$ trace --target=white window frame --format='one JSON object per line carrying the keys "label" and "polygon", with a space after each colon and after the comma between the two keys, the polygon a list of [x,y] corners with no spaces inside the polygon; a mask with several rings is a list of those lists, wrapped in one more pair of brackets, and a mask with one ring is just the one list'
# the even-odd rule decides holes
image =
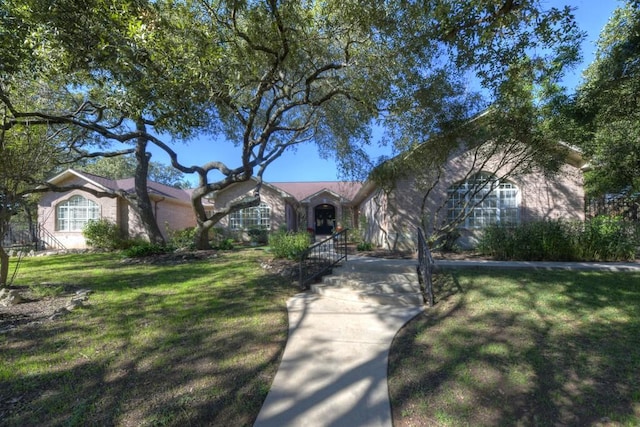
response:
{"label": "white window frame", "polygon": [[511,225],[519,225],[520,217],[520,191],[515,184],[507,180],[501,180],[491,173],[480,172],[471,176],[466,180],[450,187],[447,191],[447,218],[449,222],[457,221],[463,214],[465,218],[457,227],[471,229],[477,229],[496,224]]}
{"label": "white window frame", "polygon": [[271,229],[271,209],[269,205],[263,202],[259,206],[246,208],[232,213],[229,216],[229,226],[231,230],[248,230],[254,228],[269,230]]}
{"label": "white window frame", "polygon": [[80,195],[73,195],[68,199],[56,205],[56,231],[69,232],[75,232],[82,231],[85,225],[91,220],[96,220],[101,217],[100,206],[95,202]]}

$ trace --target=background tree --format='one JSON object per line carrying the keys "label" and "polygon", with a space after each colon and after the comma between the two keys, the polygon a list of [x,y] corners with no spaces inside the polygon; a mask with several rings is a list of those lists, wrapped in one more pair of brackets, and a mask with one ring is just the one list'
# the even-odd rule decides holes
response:
{"label": "background tree", "polygon": [[[137,164],[135,157],[131,155],[124,155],[115,157],[102,157],[93,159],[89,159],[76,166],[80,170],[96,175],[106,177],[112,179],[122,179],[134,177]],[[158,162],[150,161],[149,166],[148,178],[152,181],[179,188],[189,188],[189,184],[182,173],[173,167]]]}
{"label": "background tree", "polygon": [[640,91],[640,1],[628,1],[624,6],[617,9],[601,33],[594,62],[585,71],[583,84],[578,87],[572,112],[579,131],[573,133],[579,138],[580,146],[590,160],[592,168],[586,174],[587,190],[591,196],[600,196],[608,193],[632,195],[640,193],[640,99],[638,95]]}

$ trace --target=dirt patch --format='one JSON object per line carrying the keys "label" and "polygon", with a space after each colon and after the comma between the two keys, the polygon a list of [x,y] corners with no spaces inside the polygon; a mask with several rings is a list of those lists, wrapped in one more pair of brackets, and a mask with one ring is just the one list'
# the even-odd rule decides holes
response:
{"label": "dirt patch", "polygon": [[193,261],[198,261],[210,259],[215,259],[221,256],[218,250],[199,250],[197,251],[184,251],[162,254],[156,254],[147,256],[132,258],[124,258],[120,263],[130,265],[140,264],[167,265],[183,264]]}
{"label": "dirt patch", "polygon": [[[77,293],[81,288],[78,286],[52,283],[46,284],[38,285],[38,293],[29,287],[10,287],[10,289],[18,292],[23,301],[14,305],[4,306],[0,305],[0,333],[4,333],[11,330],[19,330],[28,328],[41,323],[55,320],[59,314],[62,314],[73,298],[77,297]],[[41,296],[41,292],[47,292],[47,288],[56,295]]]}

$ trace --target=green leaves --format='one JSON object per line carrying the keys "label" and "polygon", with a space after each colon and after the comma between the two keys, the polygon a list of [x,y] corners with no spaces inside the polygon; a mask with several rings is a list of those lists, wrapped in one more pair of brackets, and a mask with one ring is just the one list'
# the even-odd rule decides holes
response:
{"label": "green leaves", "polygon": [[640,99],[638,95],[640,91],[640,12],[637,1],[629,1],[622,7],[617,9],[601,34],[595,60],[584,73],[584,82],[577,90],[573,112],[573,119],[582,126],[582,148],[591,159],[593,168],[586,175],[587,189],[591,195],[596,196],[608,193],[617,193],[622,192],[630,194],[640,191]]}

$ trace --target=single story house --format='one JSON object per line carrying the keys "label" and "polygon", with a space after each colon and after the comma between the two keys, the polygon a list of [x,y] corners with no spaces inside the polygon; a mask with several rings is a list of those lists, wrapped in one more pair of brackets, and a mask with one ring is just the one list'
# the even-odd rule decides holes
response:
{"label": "single story house", "polygon": [[[362,184],[351,182],[286,182],[286,183],[263,183],[261,194],[262,202],[259,206],[232,213],[221,221],[219,226],[235,233],[257,228],[276,231],[282,227],[288,230],[311,229],[315,234],[328,235],[344,224],[351,226],[355,207],[350,203]],[[116,223],[125,234],[131,237],[146,237],[140,221],[127,200],[120,196],[110,197],[97,197],[78,188],[67,192],[45,192],[38,203],[38,219],[40,227],[57,240],[65,248],[87,248],[82,229],[91,220],[104,218]],[[151,181],[147,181],[156,218],[160,229],[166,238],[169,230],[179,230],[196,226],[196,221],[190,202],[191,191],[172,187]],[[134,178],[113,180],[81,171],[69,169],[50,179],[50,183],[59,187],[70,186],[84,186],[96,191],[112,193],[119,191],[134,192]],[[239,196],[251,192],[257,183],[253,180],[231,186],[223,191],[213,194],[207,203],[209,208],[219,204],[223,205]]]}
{"label": "single story house", "polygon": [[[220,226],[228,228],[233,231],[240,231],[255,228],[260,228],[274,231],[283,228],[287,230],[309,230],[318,235],[330,235],[339,227],[352,226],[354,213],[356,206],[351,202],[363,184],[355,182],[275,182],[263,184],[261,192],[261,206],[246,209],[231,214],[220,222]],[[235,184],[224,190],[213,195],[210,201],[214,205],[224,206],[230,201],[252,192],[256,184],[256,180],[250,180],[242,183]]]}
{"label": "single story house", "polygon": [[[131,237],[145,237],[145,233],[139,219],[127,201],[122,196],[110,197],[97,197],[78,188],[67,192],[45,192],[38,203],[38,220],[40,227],[50,234],[65,248],[85,248],[86,244],[82,230],[89,220],[104,218],[116,223],[125,234]],[[190,202],[190,191],[169,186],[148,180],[148,187],[155,215],[161,231],[165,237],[170,230],[178,230],[195,226],[196,222]],[[85,186],[96,191],[112,193],[119,189],[130,193],[134,192],[134,178],[112,180],[85,172],[68,169],[49,180],[50,183],[59,187],[70,186]]]}
{"label": "single story house", "polygon": [[[263,183],[260,206],[234,212],[222,220],[218,226],[241,235],[254,228],[274,231],[279,229],[309,231],[319,235],[329,235],[341,227],[358,229],[363,239],[379,247],[395,250],[410,250],[416,247],[417,227],[422,226],[429,236],[451,237],[461,246],[473,246],[482,228],[495,223],[515,224],[539,220],[584,220],[583,158],[577,150],[568,149],[565,161],[554,175],[534,167],[518,168],[519,160],[506,158],[496,150],[482,158],[475,149],[455,152],[441,167],[421,167],[422,162],[413,162],[419,166],[391,183],[370,178],[365,182],[281,182]],[[98,198],[80,189],[64,193],[46,192],[39,203],[38,219],[42,227],[53,235],[68,248],[80,248],[85,246],[82,229],[90,219],[107,218],[115,222],[130,236],[143,236],[143,231],[139,221],[126,200],[120,197]],[[190,202],[190,192],[149,181],[150,193],[158,223],[163,232],[193,227],[196,223]],[[133,190],[133,179],[111,180],[82,172],[68,170],[49,180],[56,185],[84,185],[99,191]],[[208,200],[212,207],[224,206],[234,199],[253,192],[257,181],[249,180],[212,194]],[[421,156],[418,149],[402,156]]]}

